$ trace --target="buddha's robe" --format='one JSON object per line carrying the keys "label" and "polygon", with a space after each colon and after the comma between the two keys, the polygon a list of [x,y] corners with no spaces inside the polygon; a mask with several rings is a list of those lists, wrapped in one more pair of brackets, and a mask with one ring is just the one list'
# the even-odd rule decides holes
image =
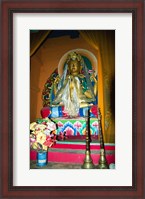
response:
{"label": "buddha's robe", "polygon": [[68,75],[65,80],[63,85],[58,92],[57,92],[53,102],[52,101],[52,106],[54,106],[59,105],[64,106],[64,111],[65,111],[71,116],[77,116],[79,111],[79,108],[90,106],[95,100],[94,96],[90,88],[88,87],[85,76],[81,74],[73,76],[74,75]]}

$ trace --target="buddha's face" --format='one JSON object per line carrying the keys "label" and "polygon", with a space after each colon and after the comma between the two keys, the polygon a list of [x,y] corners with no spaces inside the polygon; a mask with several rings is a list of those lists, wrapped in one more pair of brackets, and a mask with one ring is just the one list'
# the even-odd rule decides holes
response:
{"label": "buddha's face", "polygon": [[79,74],[80,70],[80,63],[76,60],[71,60],[69,64],[69,66],[70,74],[76,75],[74,74]]}

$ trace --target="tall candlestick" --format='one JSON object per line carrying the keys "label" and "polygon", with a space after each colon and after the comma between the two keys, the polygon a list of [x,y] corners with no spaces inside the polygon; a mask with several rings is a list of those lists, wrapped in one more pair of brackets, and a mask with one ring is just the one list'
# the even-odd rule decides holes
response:
{"label": "tall candlestick", "polygon": [[100,144],[100,155],[99,164],[95,167],[98,169],[109,169],[109,166],[106,159],[105,154],[104,143],[102,131],[101,116],[100,107],[98,111],[98,116],[99,130]]}
{"label": "tall candlestick", "polygon": [[95,164],[94,166],[93,161],[91,157],[90,146],[91,139],[90,130],[90,115],[89,108],[86,112],[86,146],[85,157],[84,162],[82,166],[83,169],[93,169],[95,168]]}

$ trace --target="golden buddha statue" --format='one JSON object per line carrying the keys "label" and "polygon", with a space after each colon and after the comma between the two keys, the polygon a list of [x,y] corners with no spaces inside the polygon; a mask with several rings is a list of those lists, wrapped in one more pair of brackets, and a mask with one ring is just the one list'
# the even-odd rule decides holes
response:
{"label": "golden buddha statue", "polygon": [[[97,79],[96,79],[94,74],[90,75],[88,74],[88,70],[81,56],[75,52],[71,52],[68,56],[67,59],[62,77],[58,76],[56,78],[53,85],[53,93],[55,97],[51,104],[51,106],[64,106],[64,111],[66,111],[67,112],[69,116],[74,117],[78,115],[79,109],[79,108],[86,107],[93,105],[93,102],[95,102],[97,93]],[[82,70],[83,72],[85,74],[82,74]]]}

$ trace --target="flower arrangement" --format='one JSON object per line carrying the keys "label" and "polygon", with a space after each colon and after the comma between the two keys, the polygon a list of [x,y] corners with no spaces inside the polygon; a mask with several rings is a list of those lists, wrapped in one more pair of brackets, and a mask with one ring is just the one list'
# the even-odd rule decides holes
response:
{"label": "flower arrangement", "polygon": [[37,119],[37,121],[30,124],[30,147],[35,150],[39,150],[46,151],[56,143],[56,124],[48,118],[44,118],[42,119]]}

